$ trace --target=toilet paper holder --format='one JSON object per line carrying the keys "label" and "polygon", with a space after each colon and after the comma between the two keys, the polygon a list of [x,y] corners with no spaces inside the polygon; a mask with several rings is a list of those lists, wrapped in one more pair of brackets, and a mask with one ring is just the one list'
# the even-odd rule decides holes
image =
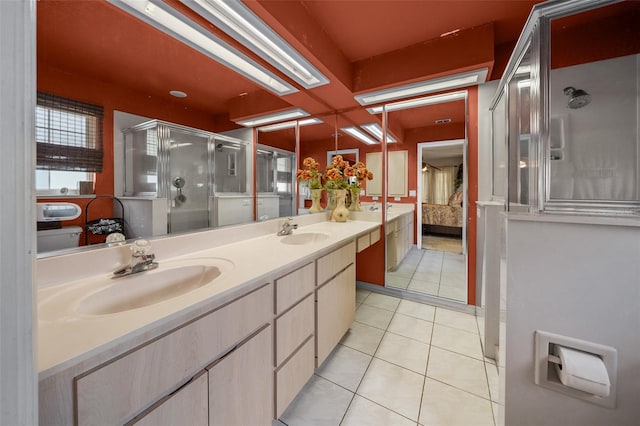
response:
{"label": "toilet paper holder", "polygon": [[595,343],[538,330],[535,333],[535,357],[534,380],[536,384],[572,397],[585,400],[592,403],[614,409],[616,400],[617,364],[617,352],[615,348]]}

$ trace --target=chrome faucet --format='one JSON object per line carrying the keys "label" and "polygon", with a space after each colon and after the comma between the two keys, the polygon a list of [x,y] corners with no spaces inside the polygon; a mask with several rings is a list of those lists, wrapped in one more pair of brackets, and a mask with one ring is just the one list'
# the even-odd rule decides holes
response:
{"label": "chrome faucet", "polygon": [[280,236],[290,235],[294,229],[297,229],[298,225],[293,223],[292,224],[293,218],[288,218],[283,224],[281,229],[277,232],[277,235]]}
{"label": "chrome faucet", "polygon": [[153,269],[157,268],[160,265],[154,261],[155,255],[149,252],[151,247],[150,241],[143,239],[135,241],[130,247],[132,253],[130,263],[124,267],[113,272],[112,278],[122,277]]}

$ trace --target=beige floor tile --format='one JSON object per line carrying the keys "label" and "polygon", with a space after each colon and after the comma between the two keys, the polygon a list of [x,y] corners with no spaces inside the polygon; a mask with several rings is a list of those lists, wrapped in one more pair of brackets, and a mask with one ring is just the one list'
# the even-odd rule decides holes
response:
{"label": "beige floor tile", "polygon": [[484,357],[482,352],[479,335],[477,334],[445,326],[439,324],[435,324],[433,330],[431,345],[475,358],[479,360],[483,361]]}
{"label": "beige floor tile", "polygon": [[387,426],[391,425],[396,426],[415,426],[416,423],[384,407],[357,395],[356,395],[351,403],[343,421],[339,426]]}
{"label": "beige floor tile", "polygon": [[374,356],[389,362],[411,370],[422,375],[426,373],[427,360],[429,351],[429,345],[406,337],[387,332],[383,338],[379,347]]}
{"label": "beige floor tile", "polygon": [[356,303],[359,304],[363,302],[371,293],[370,291],[361,289],[356,289]]}
{"label": "beige floor tile", "polygon": [[478,333],[477,323],[474,315],[464,313],[442,308],[436,308],[435,321],[437,323],[451,327],[456,328],[475,333]]}
{"label": "beige floor tile", "polygon": [[431,336],[433,324],[430,322],[396,313],[390,323],[387,331],[393,333],[428,344],[429,344]]}
{"label": "beige floor tile", "polygon": [[409,277],[394,275],[387,273],[385,278],[385,282],[387,286],[406,289],[412,279]]}
{"label": "beige floor tile", "polygon": [[377,293],[373,293],[363,302],[367,305],[373,306],[377,308],[383,309],[394,312],[399,304],[401,299],[394,297],[382,294]]}
{"label": "beige floor tile", "polygon": [[433,295],[437,295],[439,286],[437,283],[428,282],[417,280],[411,280],[407,288],[408,290],[413,291],[424,294]]}
{"label": "beige floor tile", "polygon": [[292,402],[280,418],[282,422],[289,426],[339,425],[352,399],[354,394],[318,376],[314,375]]}
{"label": "beige floor tile", "polygon": [[440,270],[416,270],[416,271],[411,279],[417,280],[434,283],[440,283]]}
{"label": "beige floor tile", "polygon": [[367,369],[372,357],[361,352],[343,345],[338,345],[332,353],[316,372],[316,374],[353,392],[355,392]]}
{"label": "beige floor tile", "polygon": [[440,285],[438,292],[438,296],[449,299],[466,303],[467,299],[467,288],[462,286],[451,286],[442,284],[444,285]]}
{"label": "beige floor tile", "polygon": [[416,302],[408,300],[402,300],[395,312],[401,314],[428,321],[433,322],[435,314],[435,307],[421,303]]}
{"label": "beige floor tile", "polygon": [[386,272],[389,274],[406,277],[409,278],[412,276],[415,271],[415,267],[413,266],[405,266],[401,265],[396,269],[392,271]]}
{"label": "beige floor tile", "polygon": [[493,402],[492,403],[492,407],[495,425],[498,426],[503,426],[503,422],[502,424],[500,420],[502,414],[503,417],[504,415],[502,410],[502,406],[497,403]]}
{"label": "beige floor tile", "polygon": [[499,402],[499,381],[498,370],[495,364],[485,363],[490,395],[492,402]]}
{"label": "beige floor tile", "polygon": [[478,360],[452,352],[432,346],[430,351],[427,369],[427,376],[442,382],[474,394],[483,398],[489,399],[489,394],[486,374],[483,361]]}
{"label": "beige floor tile", "polygon": [[356,311],[356,321],[361,323],[385,330],[389,324],[390,321],[393,315],[393,312],[386,310],[377,308],[363,303],[358,308]]}
{"label": "beige floor tile", "polygon": [[341,344],[369,355],[373,355],[377,349],[384,334],[384,330],[380,329],[356,322],[354,322],[341,341]]}
{"label": "beige floor tile", "polygon": [[466,287],[466,276],[464,271],[460,272],[448,272],[443,270],[440,277],[440,284],[452,287]]}
{"label": "beige floor tile", "polygon": [[376,358],[374,357],[357,392],[360,395],[364,397],[404,416],[417,422],[422,392],[424,376]]}
{"label": "beige floor tile", "polygon": [[478,397],[461,390],[437,381],[427,378],[425,384],[424,392],[422,400],[419,424],[426,426],[493,426],[494,422],[491,405],[490,401]]}

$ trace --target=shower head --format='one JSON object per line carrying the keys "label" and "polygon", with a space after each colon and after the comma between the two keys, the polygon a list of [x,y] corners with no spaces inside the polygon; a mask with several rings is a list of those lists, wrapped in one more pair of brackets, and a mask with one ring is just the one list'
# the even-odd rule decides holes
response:
{"label": "shower head", "polygon": [[222,143],[218,143],[216,146],[216,150],[220,152],[224,151],[223,150],[223,146],[224,147]]}
{"label": "shower head", "polygon": [[563,90],[565,95],[569,96],[568,107],[574,109],[582,108],[587,105],[591,102],[591,97],[586,91],[572,87],[567,87]]}

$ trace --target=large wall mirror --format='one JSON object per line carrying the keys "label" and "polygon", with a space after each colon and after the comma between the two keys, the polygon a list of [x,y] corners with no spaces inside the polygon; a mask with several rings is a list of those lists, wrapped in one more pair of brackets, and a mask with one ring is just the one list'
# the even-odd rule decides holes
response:
{"label": "large wall mirror", "polygon": [[[468,303],[467,244],[476,244],[467,240],[467,213],[469,203],[467,193],[467,92],[458,92],[453,94],[426,97],[412,103],[400,102],[386,105],[388,121],[387,162],[389,166],[387,184],[386,287],[449,302]],[[415,214],[405,214],[405,204],[415,207]],[[396,172],[405,167],[406,174]],[[408,183],[402,180],[408,177]]]}

